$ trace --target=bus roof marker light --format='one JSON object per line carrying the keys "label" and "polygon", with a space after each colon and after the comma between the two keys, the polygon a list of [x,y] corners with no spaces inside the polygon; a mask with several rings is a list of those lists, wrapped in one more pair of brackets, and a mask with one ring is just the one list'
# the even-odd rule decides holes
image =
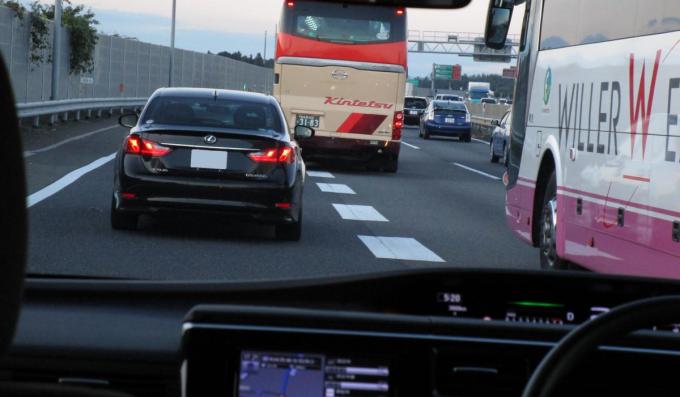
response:
{"label": "bus roof marker light", "polygon": [[401,16],[403,16],[405,13],[405,9],[400,7],[396,9],[396,15]]}
{"label": "bus roof marker light", "polygon": [[295,6],[295,2],[292,0],[287,0],[286,2],[286,6],[289,8],[293,8]]}

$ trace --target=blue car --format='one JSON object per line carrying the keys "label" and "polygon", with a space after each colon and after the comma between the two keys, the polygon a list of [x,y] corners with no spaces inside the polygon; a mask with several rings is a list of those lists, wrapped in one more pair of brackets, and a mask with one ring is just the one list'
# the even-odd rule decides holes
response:
{"label": "blue car", "polygon": [[471,142],[471,125],[470,114],[466,106],[463,102],[453,101],[443,101],[435,100],[430,103],[421,118],[419,136],[426,140],[431,136],[446,136],[457,137],[464,142]]}

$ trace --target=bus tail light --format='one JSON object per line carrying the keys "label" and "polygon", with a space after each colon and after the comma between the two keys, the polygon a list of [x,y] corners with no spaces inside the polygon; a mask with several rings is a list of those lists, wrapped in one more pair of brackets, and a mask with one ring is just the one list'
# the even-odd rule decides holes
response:
{"label": "bus tail light", "polygon": [[400,140],[402,135],[403,121],[403,112],[399,111],[394,113],[393,121],[392,126],[392,140]]}

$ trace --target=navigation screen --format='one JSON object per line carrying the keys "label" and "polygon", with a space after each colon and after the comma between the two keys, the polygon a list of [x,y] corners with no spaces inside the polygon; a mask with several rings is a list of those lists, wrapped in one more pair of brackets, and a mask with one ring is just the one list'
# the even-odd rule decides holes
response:
{"label": "navigation screen", "polygon": [[359,359],[318,354],[273,352],[242,351],[239,378],[239,397],[335,397],[346,396],[387,397],[389,392],[389,368],[385,363]]}

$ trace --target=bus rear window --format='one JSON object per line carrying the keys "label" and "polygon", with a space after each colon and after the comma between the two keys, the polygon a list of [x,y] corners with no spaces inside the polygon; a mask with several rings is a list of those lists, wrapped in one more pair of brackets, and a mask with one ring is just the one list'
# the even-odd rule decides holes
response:
{"label": "bus rear window", "polygon": [[347,44],[385,43],[405,40],[405,18],[403,14],[398,15],[395,8],[358,5],[339,4],[305,1],[297,1],[292,8],[284,7],[281,21],[284,32],[298,36],[313,39],[320,41]]}
{"label": "bus rear window", "polygon": [[297,19],[295,35],[310,37],[323,41],[346,43],[356,43],[379,42],[390,40],[390,23],[385,21],[343,18],[337,18],[308,15],[299,15]]}

